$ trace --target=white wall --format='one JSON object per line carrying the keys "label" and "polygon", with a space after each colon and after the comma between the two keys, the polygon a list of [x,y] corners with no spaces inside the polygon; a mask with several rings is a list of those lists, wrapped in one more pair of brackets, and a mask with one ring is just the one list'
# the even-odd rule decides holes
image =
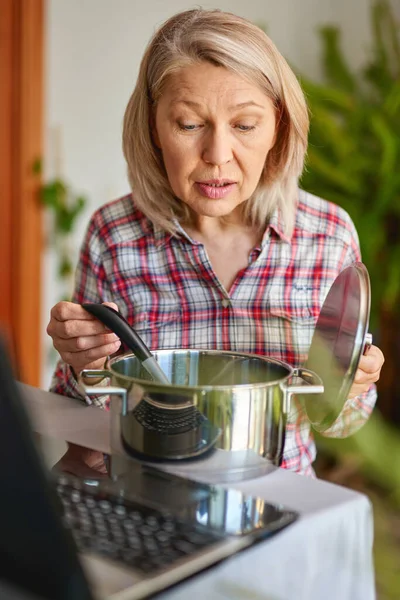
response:
{"label": "white wall", "polygon": [[[142,53],[155,28],[173,13],[195,6],[184,0],[112,0],[48,0],[45,84],[45,176],[49,178],[59,174],[78,192],[86,195],[90,202],[76,229],[73,246],[75,263],[79,245],[90,213],[98,206],[129,191],[121,148],[121,127],[124,110],[134,84]],[[369,40],[369,0],[220,0],[212,3],[202,3],[203,7],[221,8],[267,25],[269,34],[292,65],[315,78],[320,77],[320,53],[316,28],[325,23],[338,23],[343,31],[343,47],[353,66],[363,63]],[[44,257],[43,304],[43,366],[42,385],[47,388],[55,357],[49,358],[50,341],[45,332],[50,309],[59,299],[60,291],[58,286],[53,252],[47,251]],[[400,3],[396,3],[400,15]]]}

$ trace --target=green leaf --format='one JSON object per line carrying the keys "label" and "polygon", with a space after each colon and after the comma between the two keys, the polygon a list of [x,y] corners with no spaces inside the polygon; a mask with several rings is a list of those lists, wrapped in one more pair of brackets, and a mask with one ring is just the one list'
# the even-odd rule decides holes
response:
{"label": "green leaf", "polygon": [[85,198],[81,196],[77,198],[75,202],[71,208],[71,215],[74,221],[84,208],[86,204],[86,202]]}
{"label": "green leaf", "polygon": [[56,179],[42,186],[41,198],[44,204],[52,208],[56,211],[61,209],[65,205],[67,193],[67,189],[64,183],[60,179]]}
{"label": "green leaf", "polygon": [[78,196],[76,200],[76,204],[77,206],[79,211],[83,210],[86,205],[87,202],[85,197],[81,196]]}
{"label": "green leaf", "polygon": [[69,257],[65,256],[65,255],[61,257],[58,272],[59,277],[63,279],[71,276],[73,272],[73,266],[69,258]]}
{"label": "green leaf", "polygon": [[374,132],[381,146],[382,154],[379,169],[381,175],[392,174],[395,170],[398,157],[398,149],[400,149],[400,144],[397,136],[393,130],[380,113],[375,113],[371,115],[370,122],[372,131]]}
{"label": "green leaf", "polygon": [[398,117],[400,113],[400,75],[398,80],[394,82],[391,88],[387,93],[385,98],[383,100],[383,110],[388,116],[392,118],[397,116]]}
{"label": "green leaf", "polygon": [[397,23],[390,4],[387,0],[379,0],[373,5],[371,22],[373,33],[373,57],[369,65],[365,68],[364,73],[367,79],[374,87],[383,102],[385,97],[389,91],[394,80],[400,78],[400,44],[399,27]]}
{"label": "green leaf", "polygon": [[73,217],[70,210],[66,207],[62,207],[56,214],[56,225],[59,232],[65,235],[71,232],[72,230]]}
{"label": "green leaf", "polygon": [[352,95],[342,90],[326,85],[317,84],[304,77],[300,77],[301,85],[311,107],[315,104],[329,108],[334,111],[348,113],[355,110],[355,102]]}
{"label": "green leaf", "polygon": [[324,71],[327,78],[332,84],[342,90],[353,93],[356,91],[356,81],[347,65],[339,45],[340,39],[340,32],[338,28],[333,26],[326,26],[319,29],[323,44],[323,59]]}
{"label": "green leaf", "polygon": [[32,168],[32,170],[33,174],[38,175],[40,175],[42,172],[42,163],[41,158],[36,158],[33,163]]}
{"label": "green leaf", "polygon": [[320,150],[310,146],[308,153],[308,159],[309,169],[313,168],[313,171],[324,177],[327,185],[334,188],[336,190],[340,189],[343,192],[350,194],[358,194],[360,190],[360,185],[357,180],[348,178],[345,172],[341,169],[339,164],[329,161]]}
{"label": "green leaf", "polygon": [[386,45],[384,37],[383,24],[387,7],[386,2],[376,1],[372,8],[372,25],[374,37],[376,62],[382,71],[388,73],[389,71],[389,60],[386,49]]}

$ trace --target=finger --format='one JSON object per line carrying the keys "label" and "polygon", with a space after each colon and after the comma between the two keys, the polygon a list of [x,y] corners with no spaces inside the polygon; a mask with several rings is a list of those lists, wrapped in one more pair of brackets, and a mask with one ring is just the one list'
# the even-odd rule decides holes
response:
{"label": "finger", "polygon": [[117,304],[116,304],[113,302],[104,302],[103,304],[112,308],[118,312],[119,312],[119,308],[118,308]]}
{"label": "finger", "polygon": [[94,348],[92,349],[80,352],[71,352],[67,351],[62,353],[60,352],[61,356],[66,363],[74,367],[74,370],[78,371],[87,365],[104,358],[105,360],[110,355],[114,354],[119,349],[121,342],[119,342]]}
{"label": "finger", "polygon": [[357,369],[354,380],[354,383],[357,384],[373,383],[377,381],[379,380],[381,369],[378,370],[373,373],[366,373],[366,372],[359,369]]}
{"label": "finger", "polygon": [[[73,302],[61,301],[51,308],[50,316],[58,321],[79,320],[96,320],[96,317],[92,315],[87,311],[79,304]],[[118,311],[118,306],[113,302],[104,302],[103,304],[109,306]]]}
{"label": "finger", "polygon": [[367,373],[374,373],[380,370],[384,362],[384,356],[382,352],[379,348],[372,345],[367,355],[362,356],[359,363],[358,368]]}
{"label": "finger", "polygon": [[65,321],[74,320],[93,320],[96,318],[83,309],[81,305],[76,303],[70,302],[62,301],[53,306],[50,313],[51,318],[61,322]]}
{"label": "finger", "polygon": [[106,346],[113,344],[120,343],[120,340],[116,334],[110,332],[97,335],[87,336],[82,336],[65,339],[60,337],[57,341],[57,351],[76,353]]}
{"label": "finger", "polygon": [[[113,302],[103,302],[102,305],[109,307],[113,309],[118,312],[119,312],[119,309],[117,305]],[[99,318],[94,316],[88,311],[86,311],[86,309],[84,309],[86,313],[92,317],[92,318]]]}
{"label": "finger", "polygon": [[74,320],[62,321],[52,320],[49,324],[47,331],[50,336],[54,338],[56,337],[67,340],[74,338],[94,336],[111,332],[103,323],[101,323],[98,319],[84,321],[80,320]]}

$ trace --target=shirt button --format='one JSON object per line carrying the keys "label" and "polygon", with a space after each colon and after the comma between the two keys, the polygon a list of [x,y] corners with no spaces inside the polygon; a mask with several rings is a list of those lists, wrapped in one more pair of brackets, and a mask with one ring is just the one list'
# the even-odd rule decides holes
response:
{"label": "shirt button", "polygon": [[223,298],[221,302],[222,306],[225,308],[229,307],[230,305],[230,300],[227,298]]}

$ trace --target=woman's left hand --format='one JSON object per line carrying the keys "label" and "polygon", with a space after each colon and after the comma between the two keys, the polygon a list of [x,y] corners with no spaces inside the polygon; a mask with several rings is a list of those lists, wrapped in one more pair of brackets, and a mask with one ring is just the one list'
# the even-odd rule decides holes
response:
{"label": "woman's left hand", "polygon": [[92,450],[73,444],[69,443],[67,452],[63,455],[59,461],[53,466],[53,470],[57,472],[66,472],[81,478],[96,479],[102,479],[107,477],[107,469],[104,460],[104,456],[101,452]]}
{"label": "woman's left hand", "polygon": [[354,381],[350,391],[349,398],[353,398],[368,391],[372,383],[375,383],[379,379],[382,366],[385,360],[382,351],[376,346],[372,345],[369,350],[368,354],[361,357],[356,373]]}

